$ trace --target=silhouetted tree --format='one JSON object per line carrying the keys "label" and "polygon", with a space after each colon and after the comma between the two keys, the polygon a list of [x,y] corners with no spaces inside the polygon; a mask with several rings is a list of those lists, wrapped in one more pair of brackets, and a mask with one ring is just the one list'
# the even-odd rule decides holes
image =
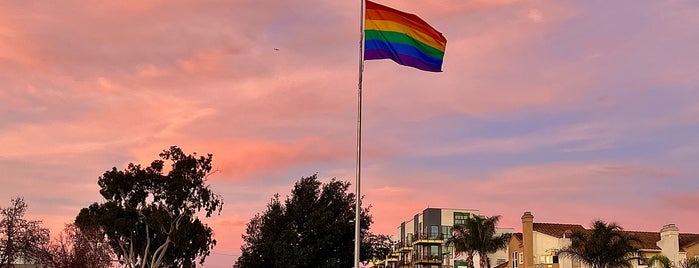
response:
{"label": "silhouetted tree", "polygon": [[362,249],[362,254],[365,254],[365,258],[367,261],[363,262],[366,264],[371,261],[376,261],[385,260],[388,255],[392,252],[393,248],[393,242],[388,235],[376,234],[370,233],[363,237],[363,245],[366,245]]}
{"label": "silhouetted tree", "polygon": [[21,197],[11,199],[10,207],[0,208],[0,215],[3,219],[0,219],[0,267],[11,267],[14,262],[20,260],[32,262],[37,260],[40,250],[49,240],[49,231],[41,226],[42,222],[37,220],[28,220],[24,219],[24,215],[28,206]]}
{"label": "silhouetted tree", "polygon": [[[241,248],[242,252],[236,263],[238,267],[330,267],[334,268],[353,267],[354,258],[355,194],[347,192],[350,183],[333,180],[323,185],[315,175],[298,180],[290,196],[282,203],[276,193],[265,211],[254,216],[247,225],[246,233],[242,235],[245,244]],[[361,237],[367,237],[372,218],[367,208],[361,210]],[[361,261],[369,260],[368,247],[364,240],[362,247]]]}
{"label": "silhouetted tree", "polygon": [[84,231],[80,230],[75,224],[68,224],[64,229],[57,239],[53,241],[44,248],[39,256],[39,263],[45,268],[82,268],[86,267],[95,268],[104,268],[111,267],[112,255],[112,251],[104,235],[97,229],[87,229]]}
{"label": "silhouetted tree", "polygon": [[[101,195],[107,200],[102,203],[95,203],[81,210],[75,221],[81,230],[98,228],[105,233],[120,262],[127,267],[139,268],[158,267],[177,267],[190,266],[197,257],[202,265],[216,243],[213,237],[212,229],[198,219],[197,213],[203,211],[205,216],[210,217],[216,210],[220,213],[223,203],[219,195],[214,193],[205,182],[211,171],[212,154],[197,157],[196,153],[188,155],[175,145],[168,150],[164,150],[160,155],[162,160],[155,160],[147,167],[143,169],[140,165],[130,164],[124,171],[118,171],[116,167],[104,173],[98,180]],[[171,165],[165,174],[164,165],[167,160]]]}
{"label": "silhouetted tree", "polygon": [[593,221],[592,230],[578,231],[573,232],[571,236],[571,245],[561,250],[561,254],[580,261],[589,265],[593,268],[629,268],[633,267],[629,260],[636,258],[641,243],[639,239],[633,236],[623,232],[623,228],[614,223],[607,223],[600,220]]}
{"label": "silhouetted tree", "polygon": [[456,255],[462,254],[462,253],[466,254],[466,262],[468,268],[474,268],[474,255],[476,254],[471,237],[467,226],[462,224],[458,224],[453,226],[452,231],[452,236],[446,240],[446,244],[453,246],[455,251]]}

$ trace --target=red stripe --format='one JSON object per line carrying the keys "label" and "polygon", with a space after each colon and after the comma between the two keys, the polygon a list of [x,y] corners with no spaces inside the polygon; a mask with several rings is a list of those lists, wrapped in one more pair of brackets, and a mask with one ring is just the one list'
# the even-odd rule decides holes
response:
{"label": "red stripe", "polygon": [[366,1],[366,20],[387,20],[396,22],[404,25],[407,27],[415,29],[430,36],[439,42],[446,43],[446,39],[440,32],[436,30],[423,20],[417,16],[412,14],[403,12],[392,8],[375,3],[370,1]]}

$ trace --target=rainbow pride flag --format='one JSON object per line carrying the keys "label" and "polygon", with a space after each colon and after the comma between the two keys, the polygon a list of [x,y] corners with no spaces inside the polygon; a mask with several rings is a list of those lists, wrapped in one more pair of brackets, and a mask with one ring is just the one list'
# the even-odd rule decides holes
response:
{"label": "rainbow pride flag", "polygon": [[443,35],[417,16],[366,0],[365,29],[365,42],[364,60],[385,59],[391,59],[399,64],[416,68],[424,71],[441,72],[446,43],[446,39]]}

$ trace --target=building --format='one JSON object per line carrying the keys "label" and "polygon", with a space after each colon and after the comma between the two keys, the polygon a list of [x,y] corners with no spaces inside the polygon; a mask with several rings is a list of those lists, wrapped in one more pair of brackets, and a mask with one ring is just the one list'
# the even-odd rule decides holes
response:
{"label": "building", "polygon": [[[389,268],[401,268],[405,267],[416,268],[457,268],[466,266],[465,254],[455,254],[453,247],[447,245],[446,241],[452,236],[452,227],[456,224],[462,224],[472,215],[479,215],[479,210],[439,208],[427,208],[415,215],[409,220],[401,223],[396,232],[391,238],[395,243],[394,252],[380,265]],[[507,260],[507,252],[503,250],[490,256],[491,266],[494,267],[498,264],[503,263]],[[498,228],[499,233],[514,233],[514,228],[504,229]],[[476,255],[475,264],[479,261]]]}
{"label": "building", "polygon": [[[513,268],[585,268],[584,264],[563,256],[558,256],[558,250],[570,245],[571,241],[569,237],[574,232],[587,230],[582,225],[576,224],[544,223],[534,222],[534,216],[529,212],[525,212],[522,217],[522,233],[514,233],[508,247],[508,267]],[[634,268],[648,268],[644,260],[658,254],[664,255],[676,263],[687,258],[699,258],[699,234],[680,233],[678,227],[673,224],[667,224],[658,232],[623,231],[635,236],[641,240],[640,259],[631,262]]]}

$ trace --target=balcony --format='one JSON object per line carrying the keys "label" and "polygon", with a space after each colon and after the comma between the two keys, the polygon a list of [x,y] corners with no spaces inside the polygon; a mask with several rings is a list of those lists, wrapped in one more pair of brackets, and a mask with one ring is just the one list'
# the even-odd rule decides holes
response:
{"label": "balcony", "polygon": [[434,234],[420,233],[415,236],[415,240],[413,243],[413,247],[414,245],[423,244],[442,244],[443,242],[443,234]]}
{"label": "balcony", "polygon": [[403,252],[409,252],[413,249],[412,244],[412,239],[411,239],[407,241],[402,241],[398,242],[397,247],[398,251]]}
{"label": "balcony", "polygon": [[413,254],[413,263],[418,264],[441,264],[442,262],[442,258],[440,255],[428,254]]}

